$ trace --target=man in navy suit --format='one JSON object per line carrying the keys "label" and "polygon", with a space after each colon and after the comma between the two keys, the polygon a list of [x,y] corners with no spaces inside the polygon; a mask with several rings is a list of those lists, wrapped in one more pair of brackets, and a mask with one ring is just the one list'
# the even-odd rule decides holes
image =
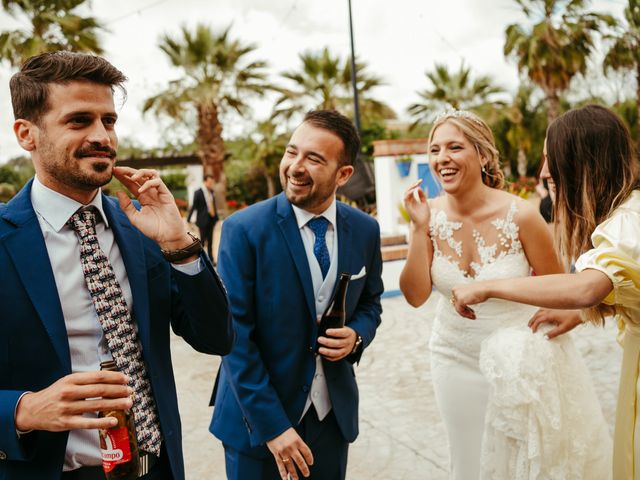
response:
{"label": "man in navy suit", "polygon": [[190,221],[194,212],[196,213],[196,224],[199,230],[201,239],[205,246],[210,258],[213,260],[212,243],[213,245],[213,231],[218,220],[217,210],[215,200],[215,194],[213,189],[215,181],[212,175],[206,174],[204,178],[202,187],[194,192],[192,204],[187,216],[187,220]]}
{"label": "man in navy suit", "polygon": [[[155,171],[115,167],[117,140],[113,87],[123,88],[124,75],[104,59],[91,55],[61,52],[31,57],[10,82],[15,119],[14,131],[19,144],[32,155],[36,176],[8,204],[0,206],[0,393],[0,478],[7,480],[104,480],[98,430],[113,426],[113,417],[98,418],[96,412],[133,408],[138,434],[150,432],[143,440],[140,475],[144,480],[184,479],[180,424],[169,346],[169,327],[199,351],[212,354],[227,354],[234,338],[225,292],[199,242],[188,235],[173,198]],[[99,189],[115,176],[139,201],[138,207],[121,191],[116,199],[104,196]],[[121,371],[137,364],[134,377],[111,371],[99,371],[101,361],[115,360]]]}
{"label": "man in navy suit", "polygon": [[[231,215],[223,225],[218,265],[220,274],[228,289],[237,340],[230,354],[223,359],[215,391],[215,408],[210,429],[224,444],[228,479],[244,480],[299,479],[298,474],[315,479],[337,480],[345,478],[348,444],[356,439],[358,432],[358,393],[353,366],[374,338],[381,314],[380,296],[383,290],[379,227],[373,218],[336,200],[336,190],[350,179],[360,142],[352,122],[335,111],[315,111],[308,114],[293,134],[280,164],[280,177],[284,193]],[[342,272],[352,275],[346,302],[346,327],[327,331],[328,337],[318,337],[318,322],[331,299],[337,278]],[[319,356],[315,354],[316,339],[320,343]]]}

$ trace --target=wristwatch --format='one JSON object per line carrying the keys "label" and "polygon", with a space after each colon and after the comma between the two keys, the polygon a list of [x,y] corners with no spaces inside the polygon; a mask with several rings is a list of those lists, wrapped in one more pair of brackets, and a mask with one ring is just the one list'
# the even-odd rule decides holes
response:
{"label": "wristwatch", "polygon": [[203,249],[201,241],[195,236],[189,232],[186,233],[193,239],[192,243],[181,249],[168,251],[169,250],[161,250],[162,255],[167,261],[172,262],[176,262],[190,257],[199,254]]}
{"label": "wristwatch", "polygon": [[359,335],[357,335],[356,341],[354,345],[354,347],[350,354],[355,354],[359,349],[363,342],[363,340],[361,336]]}

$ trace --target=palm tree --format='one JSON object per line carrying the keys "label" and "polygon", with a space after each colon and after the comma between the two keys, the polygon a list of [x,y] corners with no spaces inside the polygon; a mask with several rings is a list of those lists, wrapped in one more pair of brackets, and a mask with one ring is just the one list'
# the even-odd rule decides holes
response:
{"label": "palm tree", "polygon": [[519,71],[527,74],[531,81],[543,90],[548,106],[548,121],[554,120],[559,114],[560,95],[569,88],[572,78],[578,74],[584,74],[587,68],[587,60],[594,47],[595,34],[601,30],[604,25],[614,26],[615,22],[612,16],[584,11],[586,0],[515,0],[529,20],[542,19],[528,28],[514,23],[510,25],[505,30],[506,38],[504,48],[504,56],[516,58]]}
{"label": "palm tree", "polygon": [[105,28],[93,17],[84,17],[72,12],[86,1],[84,0],[2,0],[2,8],[15,18],[26,16],[29,22],[29,28],[2,32],[0,36],[0,60],[6,60],[13,66],[18,66],[27,58],[41,53],[65,50],[84,52],[103,53],[98,37],[98,33]]}
{"label": "palm tree", "polygon": [[[603,65],[604,69],[623,70],[631,71],[635,72],[636,80],[636,118],[640,118],[640,0],[628,0],[628,5],[624,11],[624,17],[626,21],[626,26],[621,28],[617,35],[614,36],[614,42],[607,53],[605,57]],[[638,147],[640,147],[640,122],[636,122]]]}
{"label": "palm tree", "polygon": [[248,108],[246,101],[252,95],[260,96],[271,87],[266,81],[265,62],[260,60],[246,60],[256,47],[230,38],[230,26],[218,34],[205,25],[199,23],[193,32],[183,26],[179,38],[163,35],[159,46],[168,57],[172,65],[181,69],[184,75],[170,82],[167,89],[147,99],[143,106],[143,112],[152,111],[159,116],[166,115],[189,126],[195,115],[196,139],[205,174],[212,174],[217,184],[217,190],[223,198],[226,190],[224,170],[225,151],[220,116],[230,110],[245,114]]}
{"label": "palm tree", "polygon": [[252,160],[254,169],[263,176],[267,185],[267,194],[269,198],[273,197],[276,193],[276,181],[279,175],[279,166],[283,153],[286,148],[289,138],[287,134],[278,131],[278,126],[272,117],[258,123],[250,145],[248,154]]}
{"label": "palm tree", "polygon": [[[294,84],[294,88],[288,89],[284,88],[280,89],[281,95],[276,103],[275,115],[288,118],[295,113],[303,112],[312,109],[335,109],[341,111],[345,115],[353,117],[353,109],[351,75],[351,63],[348,58],[342,59],[338,56],[332,56],[326,46],[322,51],[318,52],[307,51],[299,55],[302,65],[301,70],[285,72],[281,75]],[[388,105],[371,97],[371,90],[382,85],[382,79],[368,72],[366,64],[362,62],[356,62],[356,84],[360,100],[360,109],[364,124],[383,119],[395,118],[395,113]]]}
{"label": "palm tree", "polygon": [[486,107],[499,105],[502,103],[494,100],[495,95],[503,93],[503,89],[493,84],[491,76],[482,76],[472,79],[470,68],[461,63],[457,72],[451,73],[446,65],[436,63],[433,71],[424,72],[430,84],[427,89],[417,92],[422,100],[409,106],[408,111],[415,119],[413,126],[415,127],[418,123],[431,121],[434,113],[448,109],[481,110],[486,109]]}
{"label": "palm tree", "polygon": [[[521,178],[527,174],[529,163],[528,157],[535,144],[540,142],[544,137],[545,128],[544,109],[540,104],[540,97],[536,101],[535,90],[531,85],[521,84],[512,101],[502,112],[508,122],[506,133],[506,139],[510,145],[517,153],[517,173]],[[542,152],[541,144],[537,151]],[[536,154],[537,159],[541,158]]]}

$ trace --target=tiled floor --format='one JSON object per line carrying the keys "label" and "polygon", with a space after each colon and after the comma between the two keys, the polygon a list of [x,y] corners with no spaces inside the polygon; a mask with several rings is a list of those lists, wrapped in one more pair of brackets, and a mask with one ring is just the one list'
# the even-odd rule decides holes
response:
{"label": "tiled floor", "polygon": [[[430,377],[427,347],[436,299],[432,299],[418,310],[408,306],[401,296],[383,299],[383,321],[375,340],[356,369],[360,388],[360,437],[351,447],[347,479],[352,480],[447,480],[447,442],[434,400]],[[212,409],[207,407],[219,359],[196,353],[178,338],[172,338],[172,347],[182,416],[186,471],[188,480],[225,480],[222,444],[207,431]],[[579,327],[572,334],[592,373],[607,421],[613,425],[621,351],[615,340],[616,331],[612,321],[605,329],[588,326]]]}

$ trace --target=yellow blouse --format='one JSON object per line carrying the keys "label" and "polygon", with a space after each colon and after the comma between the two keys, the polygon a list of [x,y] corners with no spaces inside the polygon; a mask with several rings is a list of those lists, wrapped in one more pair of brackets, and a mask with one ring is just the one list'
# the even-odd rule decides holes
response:
{"label": "yellow blouse", "polygon": [[623,333],[621,340],[624,350],[617,409],[614,443],[614,479],[640,480],[640,419],[637,406],[637,393],[640,386],[638,382],[640,363],[640,190],[636,190],[609,217],[595,229],[591,237],[593,248],[580,256],[576,263],[576,270],[595,269],[607,275],[613,283],[613,289],[602,303],[613,307]]}

